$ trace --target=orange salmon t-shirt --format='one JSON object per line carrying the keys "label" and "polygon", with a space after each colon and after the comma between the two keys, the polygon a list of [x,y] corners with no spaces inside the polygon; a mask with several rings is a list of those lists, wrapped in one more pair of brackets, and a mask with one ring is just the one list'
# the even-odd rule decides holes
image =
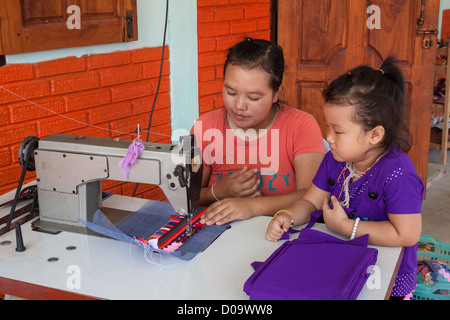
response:
{"label": "orange salmon t-shirt", "polygon": [[191,131],[196,137],[197,144],[201,149],[204,169],[212,171],[208,185],[210,186],[232,173],[246,166],[250,169],[255,168],[259,171],[255,174],[260,178],[260,190],[263,196],[283,195],[297,190],[295,177],[294,158],[299,155],[309,153],[325,153],[324,145],[320,129],[315,119],[308,113],[280,104],[279,112],[271,130],[261,131],[255,140],[246,141],[235,135],[235,132],[231,129],[227,120],[225,108],[218,109],[202,115],[196,122]]}

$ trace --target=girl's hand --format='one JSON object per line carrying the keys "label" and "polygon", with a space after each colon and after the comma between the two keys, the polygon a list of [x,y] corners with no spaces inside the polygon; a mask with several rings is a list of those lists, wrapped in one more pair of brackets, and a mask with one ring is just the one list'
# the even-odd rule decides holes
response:
{"label": "girl's hand", "polygon": [[323,212],[323,217],[326,225],[329,230],[339,233],[343,234],[343,230],[350,219],[348,217],[345,211],[342,207],[340,203],[335,196],[331,196],[331,201],[333,208],[329,207],[328,198],[324,199],[322,208]]}
{"label": "girl's hand", "polygon": [[286,213],[282,212],[281,212],[273,218],[269,224],[269,225],[266,232],[266,236],[267,240],[275,242],[279,240],[283,235],[284,233],[288,231],[291,225],[291,216]]}
{"label": "girl's hand", "polygon": [[231,198],[237,198],[250,197],[259,194],[258,188],[261,180],[256,177],[257,169],[248,170],[247,167],[245,167],[225,177],[218,183],[214,187],[214,192],[216,196],[220,199]]}

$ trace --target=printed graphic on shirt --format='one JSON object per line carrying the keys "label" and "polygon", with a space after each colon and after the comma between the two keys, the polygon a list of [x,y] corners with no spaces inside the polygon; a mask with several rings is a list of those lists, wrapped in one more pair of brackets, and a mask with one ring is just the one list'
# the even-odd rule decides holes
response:
{"label": "printed graphic on shirt", "polygon": [[[285,173],[270,171],[265,175],[260,171],[258,171],[254,174],[259,178],[260,182],[258,190],[263,192],[264,195],[273,195],[274,193],[278,193],[287,189],[295,188],[295,182],[293,179],[293,174],[289,173]],[[215,177],[213,183],[216,183],[220,181],[224,178],[224,175],[231,175],[234,171],[230,171],[226,172],[214,172]]]}

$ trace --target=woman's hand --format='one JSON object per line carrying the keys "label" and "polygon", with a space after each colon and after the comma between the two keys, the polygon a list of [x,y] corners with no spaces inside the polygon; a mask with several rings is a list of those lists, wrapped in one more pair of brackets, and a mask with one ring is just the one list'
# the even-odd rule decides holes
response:
{"label": "woman's hand", "polygon": [[214,186],[214,193],[216,197],[220,199],[231,198],[239,198],[255,196],[260,194],[258,190],[257,190],[261,181],[256,176],[257,169],[248,170],[247,167],[241,169],[232,173],[232,174],[225,177],[219,182]]}
{"label": "woman's hand", "polygon": [[251,199],[247,198],[228,198],[214,202],[211,206],[210,205],[204,213],[200,221],[202,224],[211,225],[215,224],[222,225],[235,220],[243,220],[251,218],[255,215],[252,210],[253,208],[252,204]]}

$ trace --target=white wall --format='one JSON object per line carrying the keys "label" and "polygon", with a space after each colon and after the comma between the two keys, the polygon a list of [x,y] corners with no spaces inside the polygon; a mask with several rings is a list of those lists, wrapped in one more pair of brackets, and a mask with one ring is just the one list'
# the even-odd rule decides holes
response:
{"label": "white wall", "polygon": [[450,0],[440,0],[440,7],[439,22],[438,27],[439,31],[438,38],[439,40],[441,38],[441,34],[442,16],[442,12],[447,9],[450,9]]}

